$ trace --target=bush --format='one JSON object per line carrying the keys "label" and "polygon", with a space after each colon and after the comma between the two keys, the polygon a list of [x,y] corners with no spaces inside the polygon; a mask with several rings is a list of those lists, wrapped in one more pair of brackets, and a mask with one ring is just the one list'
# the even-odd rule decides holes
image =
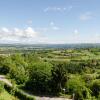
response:
{"label": "bush", "polygon": [[2,65],[0,68],[0,74],[5,74],[9,73],[10,67],[5,65]]}
{"label": "bush", "polygon": [[7,57],[1,57],[0,55],[0,74],[5,74],[9,73],[10,67],[9,68],[9,64],[10,60],[9,62],[10,59]]}
{"label": "bush", "polygon": [[13,65],[13,69],[12,67],[9,73],[10,78],[15,80],[17,84],[23,84],[26,80],[27,82],[28,77],[24,68],[19,66],[18,67],[14,67]]}
{"label": "bush", "polygon": [[75,74],[76,73],[82,73],[82,72],[84,68],[84,66],[75,62],[76,63],[71,63],[73,62],[66,64],[66,69],[68,72],[69,73]]}
{"label": "bush", "polygon": [[41,93],[39,94],[44,93],[48,93],[50,91],[49,88],[50,90],[49,85],[50,87],[49,83],[50,85],[51,75],[51,71],[52,65],[48,63],[44,62],[39,62],[41,63],[37,63],[31,66],[29,70],[29,80],[27,82],[25,87],[29,90],[33,91],[35,93],[39,93],[37,94]]}
{"label": "bush", "polygon": [[84,81],[82,80],[78,77],[74,77],[70,79],[69,80],[67,84],[66,82],[66,93],[73,94],[75,94],[75,98],[74,96],[75,100],[81,100],[88,99],[92,96],[90,94],[91,92],[85,85]]}
{"label": "bush", "polygon": [[52,92],[56,93],[54,94],[59,94],[63,89],[67,80],[67,73],[65,69],[65,65],[61,63],[56,64],[54,65],[52,71],[51,69],[52,75],[52,81],[51,79],[52,83]]}
{"label": "bush", "polygon": [[92,95],[95,95],[93,96],[98,97],[100,93],[100,80],[96,80],[92,82],[90,87],[92,92]]}
{"label": "bush", "polygon": [[35,98],[33,96],[29,95],[16,87],[9,87],[9,86],[5,84],[5,88],[11,95],[13,90],[14,93],[12,94],[17,97],[21,100],[35,100]]}

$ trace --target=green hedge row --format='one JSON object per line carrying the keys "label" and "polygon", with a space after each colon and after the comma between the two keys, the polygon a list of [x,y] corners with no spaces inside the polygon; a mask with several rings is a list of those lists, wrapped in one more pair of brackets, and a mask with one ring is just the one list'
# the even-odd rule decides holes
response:
{"label": "green hedge row", "polygon": [[17,88],[13,87],[11,87],[5,84],[4,87],[10,94],[12,94],[17,97],[21,100],[34,100],[36,99],[32,96],[27,94],[21,90]]}

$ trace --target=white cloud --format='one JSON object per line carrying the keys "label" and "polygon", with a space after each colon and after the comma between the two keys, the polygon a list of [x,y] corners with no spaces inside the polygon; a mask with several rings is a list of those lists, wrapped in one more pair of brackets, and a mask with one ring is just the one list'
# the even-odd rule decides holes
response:
{"label": "white cloud", "polygon": [[[5,27],[4,27],[0,29],[0,43],[33,43],[31,44],[38,43],[56,43],[56,44],[60,43],[58,44],[63,43],[100,43],[100,35],[99,33],[93,34],[94,33],[90,34],[80,34],[79,30],[77,29],[73,30],[73,34],[67,34],[67,35],[63,37],[63,35],[62,34],[58,34],[61,35],[61,38],[53,37],[53,34],[51,39],[51,37],[48,37],[51,35],[46,35],[46,36],[42,34],[40,34],[33,29],[32,27],[28,27],[24,29],[15,28],[11,29],[9,29]],[[49,26],[48,30],[47,28],[45,29],[49,31],[53,30],[57,30],[60,29],[56,27],[54,22],[52,20],[53,24],[52,26]],[[52,29],[53,28],[55,29]]]}
{"label": "white cloud", "polygon": [[29,44],[40,43],[50,43],[51,42],[48,36],[47,38],[45,35],[41,34],[38,33],[40,32],[36,32],[38,31],[42,32],[41,31],[41,30],[45,31],[49,31],[53,30],[51,31],[57,30],[60,28],[56,27],[54,23],[50,23],[53,25],[51,26],[50,26],[47,28],[38,28],[36,29],[37,31],[35,31],[32,27],[28,27],[24,29],[16,28],[9,29],[9,28],[4,27],[0,29],[0,43],[25,43]]}
{"label": "white cloud", "polygon": [[74,32],[75,35],[79,35],[79,33],[78,29],[75,29]]}
{"label": "white cloud", "polygon": [[47,32],[48,30],[48,28],[46,27],[39,27],[35,28],[37,31],[42,32]]}
{"label": "white cloud", "polygon": [[80,35],[77,35],[77,36],[73,34],[72,35],[68,35],[66,38],[62,38],[62,36],[59,40],[58,38],[53,39],[55,38],[50,39],[49,37],[40,38],[38,42],[39,43],[45,43],[43,44],[47,43],[54,44],[59,44],[72,43],[100,43],[100,34],[95,34],[97,35],[93,34],[91,36],[89,35],[84,36]]}
{"label": "white cloud", "polygon": [[54,21],[50,22],[50,26],[54,26],[54,22],[52,22]]}
{"label": "white cloud", "polygon": [[37,31],[44,32],[48,32],[61,30],[59,29],[61,28],[57,26],[54,21],[52,21],[47,25],[49,26],[36,28]]}
{"label": "white cloud", "polygon": [[49,11],[54,12],[65,12],[65,11],[69,12],[72,8],[72,6],[64,7],[59,7],[53,6],[55,7],[48,7],[44,9],[44,12],[51,12]]}
{"label": "white cloud", "polygon": [[58,30],[61,29],[57,26],[55,24],[52,20],[50,23],[50,25],[49,29],[52,30]]}
{"label": "white cloud", "polygon": [[89,40],[91,41],[89,42],[96,43],[100,43],[100,34],[98,33],[91,35]]}
{"label": "white cloud", "polygon": [[2,30],[3,32],[7,32],[8,34],[9,30],[5,27],[3,27]]}
{"label": "white cloud", "polygon": [[80,35],[71,35],[67,37],[69,38],[66,38],[66,43],[100,43],[100,34],[88,34],[84,35],[78,34]]}
{"label": "white cloud", "polygon": [[93,14],[91,12],[87,12],[85,13],[80,15],[80,20],[84,20],[83,21],[92,19],[93,18]]}
{"label": "white cloud", "polygon": [[56,12],[54,11],[59,11],[60,12],[65,10],[65,9],[58,7],[48,7],[44,9],[44,12],[52,11]]}
{"label": "white cloud", "polygon": [[37,33],[32,29],[34,28],[28,27],[29,28],[25,29],[24,33],[26,37],[36,37],[37,35]]}
{"label": "white cloud", "polygon": [[55,26],[53,26],[52,29],[55,30],[59,30],[59,27]]}
{"label": "white cloud", "polygon": [[29,39],[33,39],[37,37],[38,35],[38,33],[34,31],[35,30],[31,27],[27,27],[26,29],[21,29],[17,28],[9,29],[5,27],[4,27],[0,29],[0,40],[5,41],[21,41],[19,42]]}

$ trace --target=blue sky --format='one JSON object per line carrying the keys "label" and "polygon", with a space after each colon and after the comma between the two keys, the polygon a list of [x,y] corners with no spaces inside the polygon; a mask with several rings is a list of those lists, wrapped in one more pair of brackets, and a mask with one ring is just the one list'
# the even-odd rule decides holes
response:
{"label": "blue sky", "polygon": [[0,43],[47,43],[94,43],[100,43],[100,0],[0,0]]}

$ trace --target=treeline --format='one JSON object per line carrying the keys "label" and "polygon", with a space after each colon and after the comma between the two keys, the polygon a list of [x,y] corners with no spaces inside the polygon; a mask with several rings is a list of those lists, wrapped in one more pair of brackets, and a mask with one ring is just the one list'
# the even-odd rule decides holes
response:
{"label": "treeline", "polygon": [[34,53],[30,53],[26,54],[16,54],[5,57],[1,56],[0,59],[0,74],[8,75],[6,76],[11,79],[12,79],[13,84],[17,84],[19,88],[30,92],[34,94],[45,95],[67,95],[65,94],[69,95],[76,100],[100,100],[100,64],[98,60],[89,60],[80,62],[76,62],[72,61],[71,62],[45,61],[39,59],[38,55]]}

